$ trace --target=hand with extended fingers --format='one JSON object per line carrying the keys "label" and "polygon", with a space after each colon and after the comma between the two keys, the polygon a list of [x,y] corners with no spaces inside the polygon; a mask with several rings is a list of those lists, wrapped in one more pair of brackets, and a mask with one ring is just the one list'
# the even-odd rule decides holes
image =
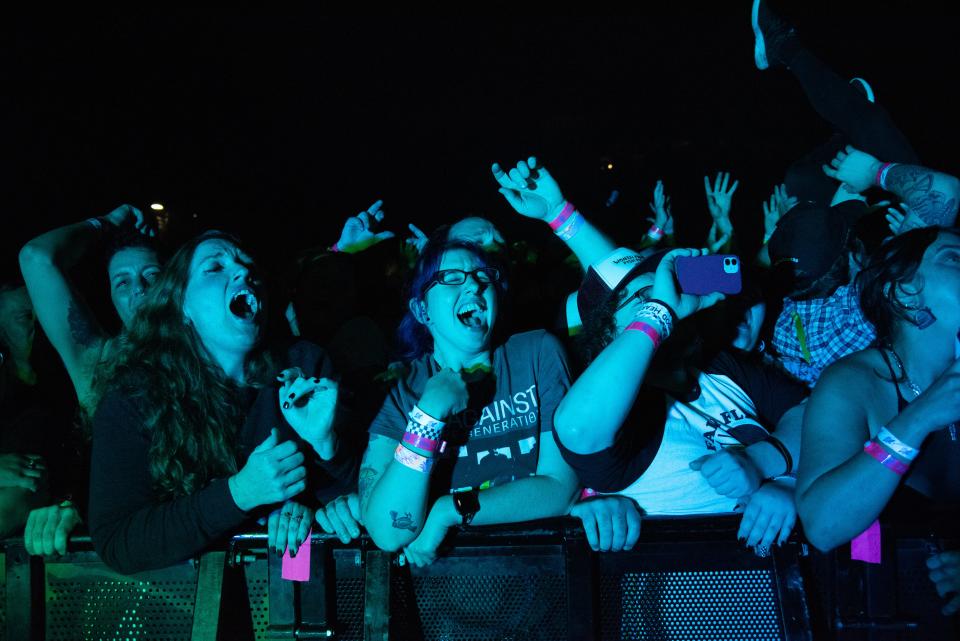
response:
{"label": "hand with extended fingers", "polygon": [[290,556],[295,557],[300,547],[306,540],[310,530],[314,516],[314,509],[291,500],[284,503],[281,508],[273,511],[268,518],[268,551],[272,551],[278,557],[282,557],[285,551],[289,550]]}
{"label": "hand with extended fingers", "polygon": [[366,210],[361,212],[356,216],[348,218],[344,226],[340,237],[335,246],[337,250],[349,253],[357,253],[369,247],[394,236],[393,232],[388,231],[376,232],[377,228],[384,218],[384,214],[382,210],[383,200],[378,200]]}
{"label": "hand with extended fingers", "polygon": [[110,223],[117,228],[120,229],[131,227],[140,233],[146,236],[152,237],[156,236],[156,225],[153,215],[145,216],[141,210],[128,204],[123,204],[101,218]]}
{"label": "hand with extended fingers", "polygon": [[829,165],[823,165],[822,169],[825,174],[841,182],[844,188],[849,192],[860,193],[873,186],[881,165],[880,160],[847,144],[844,150],[839,151],[835,158],[831,160]]}
{"label": "hand with extended fingers", "polygon": [[785,184],[775,186],[773,194],[770,197],[769,201],[763,203],[764,227],[764,238],[767,239],[772,235],[780,219],[791,209],[798,203],[798,199],[788,195]]}
{"label": "hand with extended fingers", "polygon": [[885,217],[892,235],[899,235],[908,231],[929,226],[926,222],[910,208],[906,204],[900,203],[897,208],[891,207],[887,209],[887,213]]}
{"label": "hand with extended fingers", "polygon": [[332,458],[335,447],[334,424],[338,395],[338,383],[330,379],[314,377],[305,377],[298,368],[292,370],[285,370],[278,378],[282,383],[279,393],[279,400],[282,414],[288,423],[303,439],[314,447],[322,458],[327,459]]}
{"label": "hand with extended fingers", "polygon": [[683,319],[697,312],[707,308],[722,300],[725,296],[721,293],[717,292],[701,296],[681,292],[676,278],[676,260],[680,257],[695,257],[710,254],[706,249],[675,249],[665,254],[656,270],[650,296],[669,305],[674,311],[679,319]]}
{"label": "hand with extended fingers", "polygon": [[556,181],[544,167],[537,165],[536,157],[530,157],[526,161],[520,160],[515,167],[506,172],[497,162],[492,165],[492,172],[500,187],[499,191],[516,212],[527,217],[549,222],[553,220],[561,213],[566,202]]}
{"label": "hand with extended fingers", "polygon": [[732,197],[740,182],[736,180],[730,185],[730,174],[726,172],[718,172],[712,186],[707,176],[703,177],[708,207],[713,221],[708,238],[708,245],[712,251],[717,251],[729,242],[733,233],[733,228],[729,217],[732,203]]}
{"label": "hand with extended fingers", "polygon": [[426,234],[414,224],[408,224],[408,228],[412,235],[412,236],[404,240],[405,244],[414,248],[419,255],[423,250],[429,240]]}
{"label": "hand with extended fingers", "polygon": [[665,235],[672,233],[673,225],[673,221],[671,207],[671,199],[665,192],[664,186],[662,181],[658,180],[655,186],[653,200],[648,206],[653,214],[653,218],[647,218],[647,220],[664,232]]}

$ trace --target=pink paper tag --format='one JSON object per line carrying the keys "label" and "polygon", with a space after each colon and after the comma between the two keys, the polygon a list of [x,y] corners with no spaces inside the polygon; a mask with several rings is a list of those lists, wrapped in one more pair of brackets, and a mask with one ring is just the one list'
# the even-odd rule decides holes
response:
{"label": "pink paper tag", "polygon": [[297,555],[294,557],[289,556],[289,547],[285,552],[282,559],[281,578],[289,580],[303,582],[309,581],[310,575],[310,555],[311,549],[310,536],[310,532],[308,532],[307,538],[297,551]]}
{"label": "pink paper tag", "polygon": [[851,559],[863,561],[868,563],[881,564],[881,531],[879,521],[874,521],[869,528],[852,540],[851,545]]}

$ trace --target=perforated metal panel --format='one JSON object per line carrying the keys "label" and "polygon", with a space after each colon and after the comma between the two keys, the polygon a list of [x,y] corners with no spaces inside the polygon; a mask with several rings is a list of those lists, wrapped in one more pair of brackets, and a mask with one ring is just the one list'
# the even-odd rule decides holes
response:
{"label": "perforated metal panel", "polygon": [[900,633],[903,641],[955,641],[960,633],[950,618],[941,616],[940,609],[946,601],[938,595],[934,584],[930,579],[926,561],[931,555],[939,553],[939,549],[932,545],[930,541],[919,539],[909,539],[898,542],[897,551],[897,618],[918,623],[920,628]]}
{"label": "perforated metal panel", "polygon": [[780,640],[782,636],[777,607],[776,592],[771,571],[765,570],[731,570],[727,571],[681,572],[634,572],[601,577],[600,594],[603,640],[619,639],[689,641],[726,641],[732,639],[747,641]]}
{"label": "perforated metal panel", "polygon": [[413,574],[403,570],[394,573],[391,589],[391,638],[404,640],[453,641],[559,641],[567,638],[566,587],[563,571],[559,566],[560,555],[550,558],[539,557],[522,549],[514,551],[518,556],[487,556],[441,559],[425,570],[415,570]]}
{"label": "perforated metal panel", "polygon": [[247,593],[255,641],[265,641],[267,638],[266,634],[269,623],[269,592],[267,559],[261,558],[244,565],[244,572],[247,588]]}
{"label": "perforated metal panel", "polygon": [[337,578],[336,582],[336,623],[335,627],[337,638],[346,641],[363,641],[364,601],[364,578]]}
{"label": "perforated metal panel", "polygon": [[5,641],[6,637],[6,553],[0,550],[0,578],[3,578],[0,581],[0,641]]}
{"label": "perforated metal panel", "polygon": [[109,571],[98,563],[47,563],[46,568],[46,638],[51,641],[106,640],[126,641],[136,639],[147,639],[159,641],[190,640],[196,589],[197,573],[191,563],[129,577]]}

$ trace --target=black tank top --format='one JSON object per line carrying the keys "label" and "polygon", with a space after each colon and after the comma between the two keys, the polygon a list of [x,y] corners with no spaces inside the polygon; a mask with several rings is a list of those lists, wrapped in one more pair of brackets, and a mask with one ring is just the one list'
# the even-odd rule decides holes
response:
{"label": "black tank top", "polygon": [[[930,434],[923,443],[919,454],[904,477],[904,483],[899,487],[892,500],[890,506],[907,501],[912,504],[911,511],[915,512],[917,507],[915,491],[936,504],[957,504],[953,507],[960,507],[960,441],[952,440],[948,429],[944,427]],[[890,372],[897,396],[898,412],[902,412],[908,403],[901,393],[896,374],[885,349],[881,348],[880,353]],[[915,492],[905,492],[908,488]],[[903,494],[912,494],[909,498]]]}

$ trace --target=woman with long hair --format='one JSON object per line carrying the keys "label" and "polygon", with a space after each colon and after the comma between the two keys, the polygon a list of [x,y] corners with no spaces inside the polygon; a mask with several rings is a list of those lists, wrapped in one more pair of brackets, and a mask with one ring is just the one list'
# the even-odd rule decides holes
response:
{"label": "woman with long hair", "polygon": [[554,412],[569,386],[569,373],[563,351],[555,337],[541,330],[514,335],[502,340],[496,332],[508,284],[502,271],[482,249],[471,243],[436,238],[427,243],[414,268],[409,284],[409,310],[400,327],[400,338],[411,360],[408,375],[394,386],[373,424],[359,479],[361,512],[368,532],[381,549],[404,550],[406,558],[415,565],[432,563],[447,532],[453,525],[510,523],[566,514],[577,490],[577,479],[561,457],[551,435]]}
{"label": "woman with long hair", "polygon": [[[807,538],[819,549],[828,550],[848,542],[871,526],[880,517],[907,517],[914,524],[924,517],[955,519],[960,502],[960,444],[957,433],[960,420],[960,362],[956,345],[960,324],[960,230],[930,227],[909,231],[887,242],[873,255],[858,277],[863,312],[877,328],[877,346],[850,355],[827,369],[814,390],[804,419],[802,443],[803,458],[798,472],[797,505]],[[960,552],[946,552],[933,557],[928,564],[941,596],[960,590]],[[955,596],[943,611],[949,614],[960,610],[960,596]]]}
{"label": "woman with long hair", "polygon": [[[350,481],[353,469],[348,451],[337,453],[338,439],[333,427],[338,394],[325,353],[309,343],[299,342],[280,356],[265,347],[265,290],[252,261],[233,237],[215,231],[196,237],[177,252],[155,282],[99,382],[103,397],[95,415],[91,472],[90,529],[97,551],[108,565],[124,573],[169,565],[190,557],[278,503],[285,506],[270,518],[270,546],[280,553],[288,546],[293,554],[305,537],[314,514],[306,497],[308,468],[325,467],[327,485]],[[279,396],[272,382],[281,367],[285,368]]]}

